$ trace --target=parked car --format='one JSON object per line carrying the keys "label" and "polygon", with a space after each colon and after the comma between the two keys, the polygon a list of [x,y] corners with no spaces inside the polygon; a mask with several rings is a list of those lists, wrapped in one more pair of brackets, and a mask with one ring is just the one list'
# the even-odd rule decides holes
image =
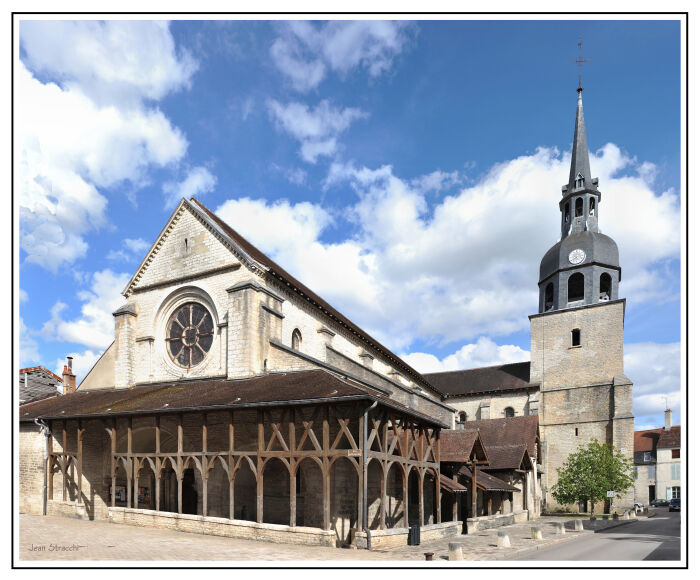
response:
{"label": "parked car", "polygon": [[674,498],[669,501],[669,511],[680,511],[681,509],[681,502],[680,498]]}
{"label": "parked car", "polygon": [[663,499],[655,499],[650,502],[651,507],[652,506],[657,507],[665,507],[669,505],[669,500]]}

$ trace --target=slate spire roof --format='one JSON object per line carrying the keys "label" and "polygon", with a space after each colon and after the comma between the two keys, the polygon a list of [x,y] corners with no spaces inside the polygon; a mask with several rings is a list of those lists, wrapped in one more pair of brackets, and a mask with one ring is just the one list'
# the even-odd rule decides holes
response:
{"label": "slate spire roof", "polygon": [[569,180],[567,188],[563,195],[570,193],[576,189],[581,189],[581,187],[577,187],[577,179],[583,178],[583,188],[588,189],[595,189],[591,176],[587,140],[582,101],[582,93],[583,89],[579,86],[577,90],[578,94],[576,115]]}

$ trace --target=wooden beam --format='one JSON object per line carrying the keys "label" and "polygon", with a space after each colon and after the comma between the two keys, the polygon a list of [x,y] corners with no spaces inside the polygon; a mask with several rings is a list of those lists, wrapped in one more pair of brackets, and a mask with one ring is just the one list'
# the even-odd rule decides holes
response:
{"label": "wooden beam", "polygon": [[53,468],[53,457],[54,453],[53,444],[54,435],[53,428],[53,421],[49,421],[49,451],[47,460],[48,486],[48,490],[47,495],[48,499],[53,500],[53,487],[54,483]]}
{"label": "wooden beam", "polygon": [[177,435],[177,471],[176,475],[177,481],[177,493],[178,513],[182,515],[182,492],[184,473],[182,456],[184,447],[183,416],[182,413],[178,414]]}
{"label": "wooden beam", "polygon": [[[63,484],[62,497],[63,501],[68,501],[67,494],[67,467],[66,462],[68,458],[65,454],[63,457]],[[67,420],[63,421],[62,437],[63,453],[67,453]]]}
{"label": "wooden beam", "polygon": [[[207,431],[208,427],[207,422],[207,413],[205,412],[202,417],[202,446],[201,467],[202,489],[203,493],[202,502],[202,515],[206,517],[208,512],[208,478],[209,472],[208,459],[206,455],[207,451]],[[215,457],[211,459],[215,462]]]}
{"label": "wooden beam", "polygon": [[112,418],[112,423],[110,435],[111,443],[111,466],[112,488],[112,507],[115,507],[116,501],[116,463],[117,435],[116,418]]}
{"label": "wooden beam", "polygon": [[[290,459],[290,526],[295,527],[296,525],[297,499],[296,494],[298,461],[295,459]],[[289,412],[289,422],[288,426],[289,446],[290,451],[293,457],[296,455],[295,411],[292,407]]]}
{"label": "wooden beam", "polygon": [[441,492],[439,470],[435,476],[435,488],[436,507],[435,511],[436,515],[436,523],[441,523]]}
{"label": "wooden beam", "polygon": [[229,473],[229,519],[234,519],[234,467],[233,463],[234,441],[234,437],[235,433],[234,428],[234,411],[230,409],[229,414],[228,437],[229,457],[228,455]]}
{"label": "wooden beam", "polygon": [[[161,478],[162,470],[160,457],[156,457],[155,460],[156,467],[155,480],[155,507],[156,511],[160,511],[160,496]],[[155,449],[156,455],[160,455],[161,443],[161,439],[160,416],[156,414],[155,419]]]}
{"label": "wooden beam", "polygon": [[472,483],[471,481],[472,489],[471,497],[472,503],[472,516],[473,518],[477,517],[477,467],[473,462],[472,467]]}
{"label": "wooden beam", "polygon": [[329,460],[330,442],[329,422],[330,406],[324,405],[322,433],[323,450],[324,454],[323,461],[324,466],[323,470],[323,530],[330,530],[330,464]]}
{"label": "wooden beam", "polygon": [[424,522],[424,482],[425,472],[419,472],[418,481],[418,498],[419,520],[419,524],[421,527],[425,525]]}
{"label": "wooden beam", "polygon": [[257,475],[257,491],[256,514],[256,521],[259,523],[263,523],[263,516],[264,512],[263,497],[264,490],[263,481],[263,463],[262,456],[265,448],[264,431],[263,414],[262,410],[258,410],[257,413],[258,438],[257,443],[257,461],[256,465]]}
{"label": "wooden beam", "polygon": [[127,508],[132,508],[132,489],[133,463],[133,450],[132,446],[133,442],[133,426],[132,417],[128,417],[127,442],[127,449],[128,461],[127,478],[128,482],[127,489]]}

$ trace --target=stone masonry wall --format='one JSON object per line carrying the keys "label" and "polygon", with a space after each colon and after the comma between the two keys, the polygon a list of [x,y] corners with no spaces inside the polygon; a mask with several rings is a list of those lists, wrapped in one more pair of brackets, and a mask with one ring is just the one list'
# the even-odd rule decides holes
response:
{"label": "stone masonry wall", "polygon": [[43,490],[46,438],[40,431],[39,427],[34,424],[26,423],[21,423],[19,435],[19,508],[21,513],[42,514],[43,508]]}

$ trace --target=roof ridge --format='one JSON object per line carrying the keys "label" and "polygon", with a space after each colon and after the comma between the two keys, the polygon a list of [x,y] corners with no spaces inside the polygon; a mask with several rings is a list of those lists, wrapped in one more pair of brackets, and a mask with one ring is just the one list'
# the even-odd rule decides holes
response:
{"label": "roof ridge", "polygon": [[23,374],[29,372],[37,370],[43,370],[58,380],[62,383],[63,382],[62,378],[57,375],[45,367],[40,365],[33,367],[28,367],[19,369],[19,374]]}
{"label": "roof ridge", "polygon": [[454,373],[464,372],[482,369],[495,368],[501,367],[509,365],[522,364],[529,364],[532,362],[528,360],[529,361],[523,361],[507,363],[503,363],[494,365],[489,365],[477,367],[473,367],[465,369],[460,369],[448,371],[440,371],[428,373],[423,373],[424,376],[429,376],[441,374]]}

